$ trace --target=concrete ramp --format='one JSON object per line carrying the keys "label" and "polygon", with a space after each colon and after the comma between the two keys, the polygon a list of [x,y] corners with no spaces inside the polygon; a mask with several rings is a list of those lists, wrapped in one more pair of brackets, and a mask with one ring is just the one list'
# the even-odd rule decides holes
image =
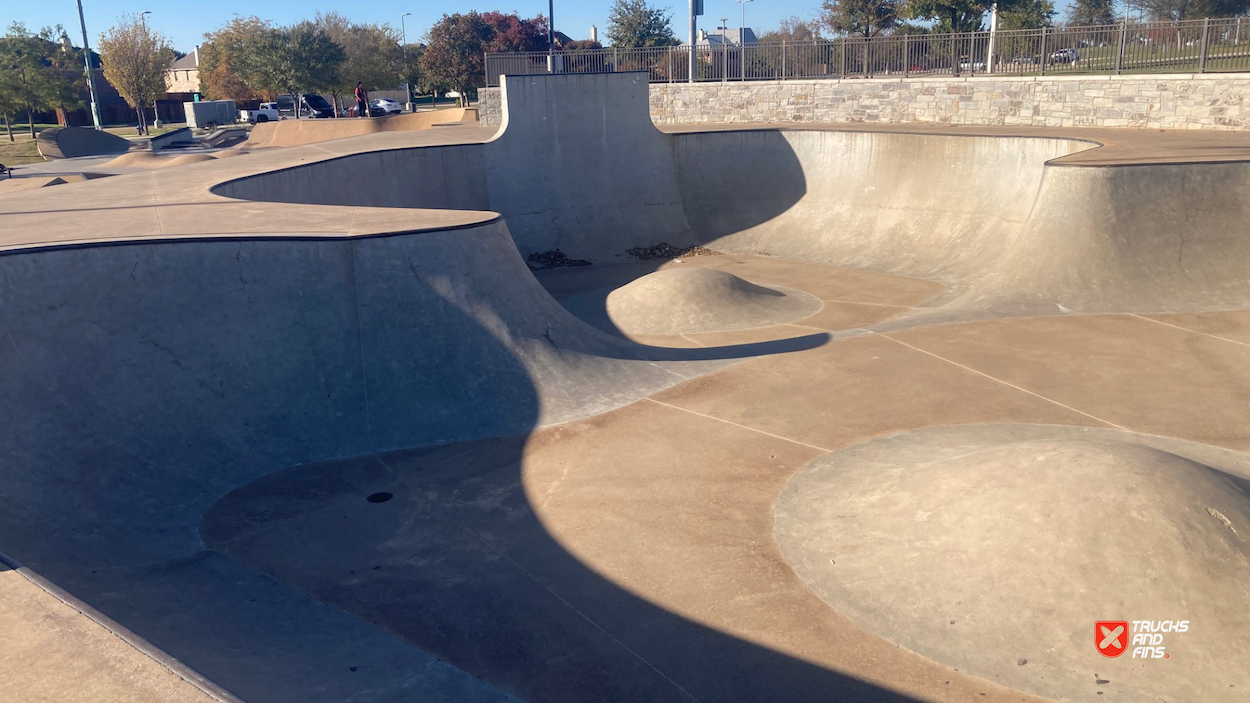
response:
{"label": "concrete ramp", "polygon": [[376,118],[286,119],[254,125],[248,140],[241,145],[248,148],[296,146],[383,132],[426,130],[442,124],[477,121],[477,111],[473,109],[447,108],[438,110]]}
{"label": "concrete ramp", "polygon": [[38,133],[37,138],[38,148],[41,155],[48,159],[59,159],[125,153],[132,144],[127,140],[107,132],[83,127],[59,127],[44,130]]}
{"label": "concrete ramp", "polygon": [[672,139],[657,130],[649,117],[648,76],[644,73],[506,77],[502,89],[506,107],[499,136],[486,147],[486,173],[492,209],[507,214],[510,227],[524,255],[560,249],[571,258],[607,262],[631,247],[667,242],[681,246],[695,243],[686,219],[672,155]]}

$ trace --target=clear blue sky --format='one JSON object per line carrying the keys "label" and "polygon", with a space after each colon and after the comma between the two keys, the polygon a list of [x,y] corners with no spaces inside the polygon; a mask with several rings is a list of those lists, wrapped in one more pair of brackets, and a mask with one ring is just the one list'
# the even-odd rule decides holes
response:
{"label": "clear blue sky", "polygon": [[[497,0],[489,3],[464,0],[363,0],[359,2],[308,2],[304,0],[218,0],[206,3],[194,3],[181,0],[158,2],[151,0],[82,0],[90,39],[94,47],[100,34],[125,13],[152,10],[150,25],[170,37],[176,49],[187,52],[200,43],[203,34],[229,20],[234,14],[259,16],[284,25],[314,16],[317,11],[337,11],[359,22],[387,22],[399,28],[401,13],[412,12],[405,20],[409,42],[418,41],[434,21],[445,14],[471,10],[516,12],[526,17],[547,13],[548,0]],[[44,26],[65,25],[76,45],[81,43],[75,0],[6,0],[0,20],[6,26],[14,20],[24,23],[34,31]],[[602,38],[612,0],[555,0],[556,28],[575,39],[587,39],[591,24],[599,26]],[[747,25],[761,32],[775,27],[786,17],[814,18],[819,12],[820,0],[755,0],[747,5]],[[728,17],[730,28],[740,25],[740,6],[729,0],[705,0],[706,13],[700,20],[700,27],[718,27],[720,18]],[[656,6],[669,6],[677,20],[676,33],[684,39],[686,33],[681,18],[686,10],[687,0],[652,0]],[[1067,3],[1061,0],[1055,5],[1062,8]]]}

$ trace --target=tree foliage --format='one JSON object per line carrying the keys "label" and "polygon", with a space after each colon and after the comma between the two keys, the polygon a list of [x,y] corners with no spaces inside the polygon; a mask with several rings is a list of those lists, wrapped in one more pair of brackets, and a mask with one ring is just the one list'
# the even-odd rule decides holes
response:
{"label": "tree foliage", "polygon": [[177,55],[165,37],[147,26],[142,15],[133,14],[124,16],[100,38],[99,45],[104,76],[118,92],[138,113],[140,130],[147,132],[144,108],[155,105],[155,101],[166,92],[165,72]]}
{"label": "tree foliage", "polygon": [[781,21],[777,29],[761,33],[758,37],[759,42],[809,42],[820,39],[821,22],[817,21],[808,21],[798,17],[790,17]]}
{"label": "tree foliage", "polygon": [[[907,5],[909,15],[915,19],[936,21],[935,31],[939,33],[982,31],[984,15],[994,3],[990,0],[913,0]],[[1000,12],[1009,9],[1012,3],[999,2]]]}
{"label": "tree foliage", "polygon": [[329,92],[341,82],[340,72],[345,59],[344,49],[331,39],[324,28],[311,21],[304,21],[288,28],[266,28],[246,42],[243,51],[234,61],[237,73],[252,90],[272,96],[280,92],[295,95],[307,92]]}
{"label": "tree foliage", "polygon": [[343,61],[337,72],[337,81],[329,88],[337,106],[339,96],[352,93],[357,82],[363,83],[366,90],[392,87],[401,82],[405,72],[404,49],[399,31],[387,24],[369,24],[353,23],[346,16],[332,12],[318,15],[314,23],[323,30],[330,40],[342,48]]}
{"label": "tree foliage", "polygon": [[481,15],[483,21],[489,26],[491,35],[484,47],[485,51],[492,53],[545,51],[548,47],[548,19],[540,15],[532,19],[524,19],[515,14],[508,14],[500,12],[486,12]]}
{"label": "tree foliage", "polygon": [[1066,18],[1067,23],[1071,25],[1085,26],[1106,25],[1116,22],[1115,0],[1072,0],[1067,9]]}
{"label": "tree foliage", "polygon": [[418,66],[426,88],[457,91],[464,101],[469,90],[485,85],[484,54],[488,52],[540,51],[547,48],[548,23],[545,17],[540,16],[530,19],[524,19],[515,14],[495,12],[479,13],[471,11],[443,16],[430,30]]}
{"label": "tree foliage", "polygon": [[680,44],[671,27],[672,11],[653,6],[646,0],[616,0],[610,11],[607,32],[607,36],[612,46],[621,47],[655,47],[674,46]]}
{"label": "tree foliage", "polygon": [[998,17],[998,26],[1000,30],[1038,29],[1052,26],[1056,11],[1052,0],[1023,0],[1006,9],[1000,9]]}
{"label": "tree foliage", "polygon": [[238,64],[260,36],[273,29],[272,23],[257,17],[242,17],[236,15],[232,20],[221,27],[204,35],[204,43],[200,46],[199,67],[201,90],[209,99],[231,99],[241,103],[267,96],[264,92],[251,87],[238,73]]}
{"label": "tree foliage", "polygon": [[875,36],[894,27],[901,19],[903,7],[901,0],[825,0],[822,6],[822,20],[835,34],[858,35],[865,37]]}
{"label": "tree foliage", "polygon": [[1250,0],[1137,0],[1136,4],[1144,9],[1151,18],[1159,20],[1189,20],[1206,18],[1242,16],[1250,12]]}
{"label": "tree foliage", "polygon": [[484,47],[492,36],[492,29],[478,12],[445,15],[429,30],[426,48],[420,60],[420,67],[433,88],[458,91],[463,97],[470,88],[484,85]]}
{"label": "tree foliage", "polygon": [[29,32],[23,24],[14,22],[0,41],[0,110],[6,121],[15,114],[25,111],[32,137],[35,135],[34,112],[63,107],[74,107],[80,104],[81,68],[82,53],[56,41],[64,32],[60,29],[45,28],[38,33]]}

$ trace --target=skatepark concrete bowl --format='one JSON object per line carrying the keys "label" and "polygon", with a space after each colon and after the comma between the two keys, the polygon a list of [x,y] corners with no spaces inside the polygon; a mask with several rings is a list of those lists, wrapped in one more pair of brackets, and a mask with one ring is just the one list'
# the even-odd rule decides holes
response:
{"label": "skatepark concrete bowl", "polygon": [[[1034,701],[1078,691],[1131,702],[1157,690],[1200,697],[1246,688],[1244,617],[1220,609],[1244,596],[1245,450],[1250,449],[1247,248],[1250,165],[1222,154],[1196,160],[1180,135],[1143,147],[1091,135],[760,129],[660,133],[648,119],[645,75],[507,77],[504,126],[496,133],[477,124],[368,134],[0,197],[1,380],[0,549],[219,701],[818,701]],[[1095,619],[1191,619],[1193,637],[1172,642],[1165,674],[1129,657],[1109,663],[1086,640]],[[681,324],[604,333],[585,322],[654,281],[676,283],[642,299],[667,314],[712,289],[741,297],[704,327]],[[1035,623],[1005,640],[938,628],[937,615],[990,627],[1028,607]],[[630,260],[629,251],[662,243],[722,251],[672,262]],[[1006,587],[1032,568],[1069,576],[1088,592]],[[557,250],[595,265],[531,273],[525,257]],[[1092,514],[1091,483],[1132,508],[1120,523]],[[1142,588],[1118,602],[1088,594],[1098,572]],[[845,579],[824,566],[865,533],[881,539],[853,553]],[[759,301],[792,297],[803,305],[725,323]],[[1094,571],[1079,548],[1102,536],[1112,559]],[[853,520],[831,507],[887,506]],[[1071,516],[1087,533],[1045,523],[1049,516]],[[580,310],[575,299],[593,292],[603,302]]]}

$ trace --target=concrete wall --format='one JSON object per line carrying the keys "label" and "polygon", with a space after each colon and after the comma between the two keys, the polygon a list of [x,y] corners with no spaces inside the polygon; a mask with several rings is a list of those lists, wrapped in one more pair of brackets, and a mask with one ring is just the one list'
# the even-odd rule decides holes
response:
{"label": "concrete wall", "polygon": [[[653,84],[650,89],[652,118],[657,124],[833,122],[933,123],[979,125],[1071,126],[1230,130],[1250,130],[1250,73],[1228,74],[1128,76],[1103,75],[1012,78],[958,78],[946,77],[776,81],[743,83]],[[499,90],[480,90],[481,120],[489,124],[499,124]]]}

